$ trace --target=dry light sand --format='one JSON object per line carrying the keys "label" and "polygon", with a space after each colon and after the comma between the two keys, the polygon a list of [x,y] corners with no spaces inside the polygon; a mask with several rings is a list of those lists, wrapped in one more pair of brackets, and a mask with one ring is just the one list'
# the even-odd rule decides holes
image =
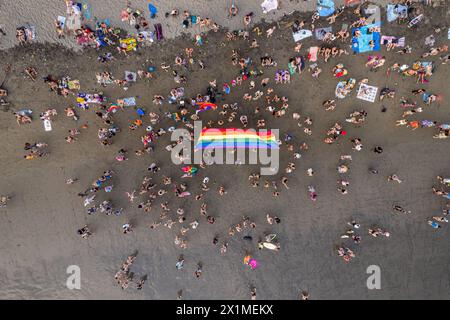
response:
{"label": "dry light sand", "polygon": [[[255,23],[264,18],[267,21],[272,21],[294,11],[313,11],[316,7],[316,1],[290,0],[279,0],[279,10],[274,10],[265,15],[262,11],[261,6],[262,0],[236,0],[235,2],[239,9],[239,18],[230,19],[227,12],[234,0],[156,0],[152,1],[134,0],[130,2],[133,8],[139,9],[149,18],[148,4],[152,3],[158,10],[157,18],[151,20],[152,23],[162,23],[165,36],[172,38],[179,36],[186,30],[181,27],[181,19],[165,19],[164,14],[174,9],[178,9],[182,14],[183,10],[189,10],[193,14],[203,17],[208,17],[222,26],[233,29],[244,28],[242,16],[253,11]],[[52,23],[57,17],[66,15],[66,6],[64,0],[0,0],[0,24],[8,35],[0,37],[0,49],[12,48],[16,43],[15,33],[16,28],[28,23],[37,27],[37,41],[41,43],[52,43],[61,44],[73,49],[79,49],[71,39],[58,39]],[[91,6],[91,19],[85,22],[92,25],[95,17],[99,20],[109,19],[113,25],[120,27],[130,32],[135,31],[131,26],[120,20],[120,13],[126,6],[126,0],[92,0],[87,1]],[[375,0],[371,3],[380,4],[385,4],[390,2],[385,0]],[[187,31],[193,33],[198,32],[199,28],[191,28]],[[335,0],[336,5],[342,5],[345,0]]]}

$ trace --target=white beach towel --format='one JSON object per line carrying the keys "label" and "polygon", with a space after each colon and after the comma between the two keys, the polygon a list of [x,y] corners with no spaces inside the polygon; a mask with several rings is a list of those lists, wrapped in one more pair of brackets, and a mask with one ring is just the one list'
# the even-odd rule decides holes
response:
{"label": "white beach towel", "polygon": [[375,102],[378,90],[378,87],[370,86],[365,84],[361,84],[358,91],[357,96],[357,98],[365,101],[372,102],[372,103]]}
{"label": "white beach towel", "polygon": [[278,0],[265,0],[261,5],[262,9],[264,14],[268,13],[269,11],[276,10],[278,7]]}

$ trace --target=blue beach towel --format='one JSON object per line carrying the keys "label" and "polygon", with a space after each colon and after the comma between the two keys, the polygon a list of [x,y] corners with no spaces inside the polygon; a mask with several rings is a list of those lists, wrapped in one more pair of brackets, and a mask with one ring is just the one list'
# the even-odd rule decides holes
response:
{"label": "blue beach towel", "polygon": [[137,111],[138,116],[145,116],[145,111],[143,109],[139,108],[135,111]]}
{"label": "blue beach towel", "polygon": [[408,6],[397,4],[399,5],[388,4],[387,9],[387,18],[388,22],[390,22],[394,21],[400,17],[405,18],[407,17]]}
{"label": "blue beach towel", "polygon": [[91,4],[89,4],[87,0],[84,0],[82,4],[82,12],[84,16],[87,20],[90,20],[91,18]]}
{"label": "blue beach towel", "polygon": [[156,17],[157,12],[157,8],[151,4],[148,5],[148,6],[150,13],[150,18],[152,18],[152,19]]}
{"label": "blue beach towel", "polygon": [[335,9],[335,5],[333,0],[317,0],[317,10],[319,14],[321,17],[325,17],[329,16],[334,13]]}
{"label": "blue beach towel", "polygon": [[[372,25],[368,25],[360,28],[356,28],[352,30],[352,48],[355,53],[359,53],[371,51],[380,51],[381,34],[379,32],[375,32],[369,33],[369,28],[374,27],[373,23]],[[361,35],[357,39],[354,35],[357,30],[361,30]],[[372,40],[374,41],[374,49],[370,48],[369,42]]]}
{"label": "blue beach towel", "polygon": [[130,98],[125,98],[123,99],[124,105],[125,106],[136,106],[136,98],[134,97],[128,97]]}

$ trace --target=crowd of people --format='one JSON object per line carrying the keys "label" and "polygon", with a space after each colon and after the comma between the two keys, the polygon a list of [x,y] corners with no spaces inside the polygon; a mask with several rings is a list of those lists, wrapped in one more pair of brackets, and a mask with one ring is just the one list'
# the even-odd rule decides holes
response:
{"label": "crowd of people", "polygon": [[[185,48],[171,64],[161,64],[162,75],[173,76],[174,88],[169,92],[162,92],[153,97],[154,107],[165,106],[165,112],[159,113],[137,109],[137,115],[129,125],[128,132],[139,131],[142,148],[134,151],[115,145],[114,137],[127,131],[120,128],[115,120],[128,105],[134,106],[132,99],[116,101],[99,93],[85,93],[80,91],[80,82],[67,76],[58,79],[48,74],[44,79],[51,91],[68,99],[76,98],[77,107],[67,107],[65,111],[68,118],[76,121],[92,108],[102,122],[98,132],[99,145],[117,149],[116,162],[125,162],[132,156],[145,156],[154,152],[162,152],[157,141],[180,127],[192,131],[192,121],[201,119],[204,112],[199,108],[204,102],[216,105],[215,118],[207,122],[207,127],[219,127],[238,123],[246,128],[250,119],[260,128],[267,128],[266,118],[288,121],[291,110],[289,96],[276,92],[281,86],[289,86],[297,75],[307,76],[305,69],[310,62],[309,75],[316,79],[325,76],[318,64],[349,54],[344,46],[351,41],[350,32],[345,30],[325,35],[314,54],[301,52],[303,44],[297,43],[285,68],[267,53],[255,59],[254,54],[262,41],[262,26],[252,28],[252,12],[243,15],[246,30],[224,33],[224,45],[240,39],[248,41],[252,54],[244,54],[235,48],[224,57],[229,60],[229,67],[236,70],[236,77],[222,84],[212,79],[204,91],[192,97],[186,96],[184,88],[189,82],[189,69],[195,67],[203,71],[209,67],[199,58],[199,47],[204,46],[208,35],[205,31],[219,32],[220,27],[209,18],[201,18],[186,10],[174,9],[164,15],[168,19],[180,19],[184,28],[198,24],[203,31],[195,37],[192,47]],[[160,164],[153,162],[147,169],[147,173],[133,190],[122,195],[128,199],[130,206],[146,212],[158,211],[160,215],[148,228],[152,230],[164,227],[175,231],[174,244],[181,249],[189,248],[189,236],[195,233],[200,224],[213,225],[220,217],[208,210],[208,194],[227,197],[227,188],[206,176],[201,178],[205,164],[180,167],[180,177],[171,176],[162,170]],[[136,27],[135,36],[125,36],[105,21],[97,22],[95,29],[83,24],[71,34],[59,22],[54,23],[59,38],[73,36],[80,45],[101,48],[116,47],[118,54],[129,55],[145,46],[146,41],[155,42],[158,31],[150,32],[150,23],[142,12],[129,4],[121,14],[122,20]],[[363,127],[369,112],[359,107],[340,122],[336,122],[327,132],[323,142],[330,145],[339,141],[347,142],[353,153],[339,156],[337,168],[337,192],[346,196],[350,191],[349,171],[359,152],[368,149],[359,136],[346,137],[353,127]],[[405,126],[413,129],[434,127],[437,131],[433,138],[449,138],[450,124],[436,120],[420,120],[416,118],[423,110],[441,101],[442,95],[421,87],[413,90],[407,97],[400,97],[399,108],[404,114],[392,125]],[[295,140],[293,132],[285,132],[278,142],[282,151],[289,154],[289,161],[282,171],[283,176],[278,179],[265,179],[257,173],[252,173],[248,178],[251,187],[270,191],[274,199],[293,188],[288,182],[298,163],[309,149],[308,142]],[[83,191],[78,194],[88,215],[100,214],[123,216],[126,209],[114,205],[114,199],[108,199],[114,187],[112,181],[115,171],[107,170]],[[390,77],[395,70],[402,77],[415,77],[418,85],[425,85],[433,73],[436,62],[412,61],[411,66],[395,63],[386,68],[389,59],[380,54],[369,55],[366,67],[372,72],[385,69]],[[356,80],[348,77],[350,67],[337,62],[330,77],[346,78],[336,90],[336,97],[329,97],[321,104],[329,113],[339,107],[339,102],[351,93],[354,88],[367,83],[367,79]],[[108,71],[99,72],[94,75],[100,87],[115,86],[125,88],[135,81],[151,81],[155,76],[155,66],[128,74],[123,78]],[[348,242],[337,247],[338,256],[347,262],[355,258],[357,249],[351,247],[362,242],[361,225],[354,221],[349,221],[347,230],[340,238]],[[216,236],[211,240],[220,255],[226,254],[232,237],[246,230],[258,230],[256,222],[244,215],[240,220],[226,231],[227,236],[222,239]],[[326,21],[334,25],[345,12],[352,18],[352,27],[360,27],[368,25],[367,18],[360,6],[353,8],[339,9]],[[282,244],[274,233],[260,233],[255,249],[277,251],[282,250]],[[129,270],[137,257],[131,254],[115,276],[119,285],[125,290],[133,280],[133,273]],[[46,142],[26,143],[24,159],[30,160],[48,156]],[[313,118],[294,112],[291,117],[307,138],[312,135]],[[448,45],[432,47],[421,55],[422,59],[437,56],[445,63],[448,59]],[[300,28],[316,29],[320,17],[315,13],[308,19],[293,22],[293,32]],[[436,230],[447,222],[450,205],[448,201],[441,215],[432,217],[427,223]],[[198,202],[198,214],[188,215],[183,207],[176,204],[176,198],[186,198]],[[433,193],[448,200],[450,179],[438,176],[439,187],[433,187]],[[249,88],[238,102],[221,103],[238,86]],[[15,113],[18,124],[23,125],[32,122],[31,109]],[[266,214],[267,228],[275,229],[283,220],[282,215]],[[379,100],[396,99],[397,89],[385,87],[379,92]],[[374,237],[390,237],[389,232],[378,226],[370,226],[367,233]],[[107,64],[117,59],[114,52],[99,53],[98,64]],[[76,231],[83,240],[95,235],[88,224]],[[65,140],[69,143],[74,143],[84,127],[71,129]],[[193,140],[193,133],[162,148],[170,152],[185,140]],[[318,200],[319,194],[312,182],[305,191],[313,202]],[[266,27],[266,39],[284,31],[274,25]],[[57,114],[56,110],[50,109],[40,114],[40,119],[51,121]],[[257,262],[247,254],[243,264],[252,269],[257,268]],[[193,277],[199,278],[209,269],[198,263]],[[397,173],[386,175],[387,182],[403,183]],[[133,225],[129,221],[121,226],[124,234],[133,232]],[[407,214],[412,212],[399,205],[393,205],[393,212]],[[174,265],[181,272],[187,261],[181,256]],[[414,13],[420,12],[421,6],[406,1]],[[376,156],[384,152],[382,146],[373,146],[372,150]],[[11,197],[1,196],[0,205],[5,208]],[[78,177],[67,177],[66,184],[76,184]],[[250,299],[256,299],[256,287],[250,287]],[[26,42],[25,34],[18,31],[18,42]],[[35,70],[29,69],[28,73],[34,81],[38,78]],[[136,283],[136,289],[142,289],[145,281],[144,277]],[[314,176],[314,168],[307,168],[306,176]],[[378,169],[369,167],[368,174],[379,174]],[[301,291],[300,299],[309,299],[309,293]],[[194,183],[200,187],[201,193],[192,192]],[[235,7],[230,13],[231,18],[239,16]],[[74,3],[67,0],[68,10],[72,10]],[[259,102],[253,109],[249,106],[254,100]],[[251,243],[252,237],[247,235],[242,238]],[[171,105],[178,107],[173,111],[168,111]],[[409,54],[402,49],[398,54]],[[183,298],[181,289],[177,298]],[[396,47],[390,43],[389,51]],[[421,101],[413,100],[420,95]]]}

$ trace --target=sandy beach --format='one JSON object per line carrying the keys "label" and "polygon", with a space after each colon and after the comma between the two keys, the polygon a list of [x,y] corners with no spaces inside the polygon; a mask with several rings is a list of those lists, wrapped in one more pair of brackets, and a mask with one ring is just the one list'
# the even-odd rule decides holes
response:
{"label": "sandy beach", "polygon": [[[74,50],[81,48],[69,39],[58,39],[53,27],[53,23],[58,16],[66,16],[66,6],[64,0],[42,0],[30,2],[29,0],[17,0],[15,1],[0,1],[0,23],[7,35],[0,37],[0,49],[7,49],[16,46],[15,29],[25,24],[36,26],[37,42],[42,43],[58,44]],[[182,28],[180,19],[165,19],[165,13],[175,9],[182,10],[189,10],[199,17],[208,17],[222,26],[231,30],[243,29],[244,25],[242,19],[230,19],[228,11],[234,0],[189,0],[161,1],[131,0],[132,7],[138,9],[149,19],[150,15],[148,7],[150,3],[157,7],[158,12],[155,18],[151,19],[151,23],[162,23],[164,35],[168,38],[174,38],[180,36],[184,33],[191,34],[201,31],[197,26],[187,30]],[[261,7],[262,0],[235,1],[239,9],[239,16],[254,12],[254,22],[267,21],[274,21],[295,11],[303,12],[307,11],[311,12],[316,9],[316,2],[299,0],[279,0],[279,9],[264,14]],[[117,26],[131,33],[135,32],[134,28],[121,20],[120,13],[126,6],[126,0],[97,0],[85,2],[89,4],[90,19],[85,18],[84,23],[94,25],[96,21],[101,21],[108,18],[112,25]],[[389,2],[385,0],[375,0],[370,3],[384,5]],[[336,7],[344,5],[344,0],[335,0]]]}
{"label": "sandy beach", "polygon": [[[194,43],[190,36],[183,36],[179,21],[170,23],[163,15],[174,7],[173,2],[152,1],[160,12],[154,22],[161,22],[168,39],[132,53],[127,57],[119,55],[115,49],[102,49],[101,53],[112,51],[118,60],[105,65],[97,61],[98,52],[92,49],[80,51],[72,38],[58,40],[52,24],[55,17],[65,13],[64,1],[40,0],[30,6],[30,1],[0,1],[0,23],[8,35],[0,37],[0,81],[6,65],[11,64],[11,72],[4,84],[10,105],[0,112],[1,162],[0,193],[12,196],[8,206],[0,209],[0,299],[175,299],[178,291],[183,290],[184,299],[249,299],[249,287],[256,286],[259,299],[296,299],[302,290],[308,291],[313,299],[450,299],[449,225],[445,223],[436,231],[426,221],[441,212],[447,202],[432,194],[431,187],[436,184],[436,175],[450,175],[450,139],[433,139],[436,130],[427,128],[414,129],[394,126],[404,111],[398,103],[401,96],[411,97],[411,90],[423,87],[442,98],[411,118],[450,123],[448,83],[449,66],[441,63],[438,56],[429,57],[435,64],[433,75],[425,85],[417,84],[414,77],[406,78],[397,73],[387,74],[387,68],[396,62],[411,64],[430,48],[424,44],[424,38],[434,33],[437,45],[448,45],[447,32],[450,11],[448,5],[424,8],[425,19],[419,28],[411,30],[396,23],[383,24],[383,34],[406,37],[406,43],[413,47],[413,54],[403,55],[381,49],[388,63],[379,70],[371,72],[364,66],[370,53],[344,55],[319,63],[323,71],[319,79],[314,79],[307,70],[292,77],[291,84],[275,84],[273,78],[276,68],[285,68],[291,57],[296,55],[290,28],[278,28],[272,38],[258,37],[259,48],[251,49],[246,40],[224,41],[225,31],[207,33],[205,45],[195,48],[195,57],[205,62],[206,70],[194,66],[187,72],[186,97],[193,97],[206,89],[209,81],[216,79],[219,87],[239,74],[239,68],[230,65],[232,48],[258,65],[260,56],[271,55],[279,67],[265,68],[263,77],[270,77],[275,93],[289,97],[289,114],[280,120],[264,113],[268,128],[280,128],[280,135],[292,133],[296,146],[305,140],[310,147],[296,163],[296,170],[288,175],[290,188],[275,198],[263,187],[251,188],[247,177],[258,170],[258,166],[242,165],[211,166],[200,170],[198,176],[187,182],[193,195],[200,193],[200,181],[207,175],[212,182],[204,200],[217,222],[212,226],[203,220],[197,229],[188,233],[189,247],[183,251],[173,243],[179,226],[169,229],[163,226],[151,231],[148,226],[160,215],[159,202],[170,200],[171,216],[176,217],[176,208],[183,207],[188,221],[198,217],[200,203],[191,197],[178,199],[169,194],[165,200],[157,200],[154,211],[145,213],[129,203],[125,193],[137,189],[150,164],[155,161],[162,169],[154,178],[159,183],[164,174],[180,182],[181,169],[170,161],[170,154],[163,148],[170,143],[170,135],[160,138],[153,153],[138,158],[132,152],[142,147],[140,138],[145,130],[129,131],[128,127],[137,115],[131,107],[113,117],[122,131],[107,148],[98,144],[97,131],[103,124],[92,110],[77,110],[79,121],[65,117],[64,109],[75,104],[75,97],[64,98],[52,92],[42,78],[49,75],[79,79],[82,92],[103,92],[110,102],[120,98],[134,96],[146,113],[176,111],[176,105],[155,106],[152,102],[154,94],[166,95],[177,86],[172,75],[159,67],[163,63],[170,64]],[[311,11],[312,2],[282,0],[280,9],[263,16],[259,1],[239,1],[240,15],[233,19],[227,18],[227,1],[214,0],[206,1],[175,1],[178,9],[188,8],[200,16],[208,16],[227,28],[240,29],[244,13],[255,11],[255,23],[263,30],[302,18],[309,19],[311,12],[282,16],[293,11]],[[343,63],[353,79],[369,79],[370,86],[396,88],[396,98],[372,103],[357,99],[355,91],[339,102],[335,111],[327,113],[321,105],[324,100],[333,98],[338,80],[331,75],[336,63]],[[113,192],[99,195],[98,200],[111,199],[115,206],[125,208],[122,216],[87,215],[78,193],[84,190],[107,169],[115,170]],[[94,74],[107,70],[118,78],[126,71],[143,69],[157,65],[154,79],[134,83],[125,91],[118,86],[99,87]],[[149,275],[142,291],[120,289],[113,276],[128,255],[138,252],[132,272]],[[351,245],[357,256],[348,264],[336,255],[336,246],[349,241],[339,238],[353,218],[361,224],[362,243]],[[124,1],[96,0],[92,7],[92,17],[110,18],[112,24],[127,30],[119,15]],[[338,156],[351,154],[349,195],[342,195],[336,189]],[[15,28],[26,21],[37,26],[37,43],[16,48]],[[49,156],[31,161],[24,160],[23,144],[42,140],[48,144]],[[217,104],[237,102],[248,111],[263,101],[245,103],[241,97],[250,90],[246,83],[236,87]],[[323,142],[326,132],[336,121],[345,124],[348,135],[331,146]],[[281,251],[258,250],[256,241],[266,233],[276,233],[281,246]],[[77,264],[81,270],[81,290],[68,290],[66,268]],[[368,290],[366,268],[377,264],[381,270],[381,290]],[[256,222],[257,227],[229,237],[226,230],[241,220],[246,215]],[[38,115],[49,108],[58,110],[51,132],[45,132]],[[360,108],[368,112],[367,120],[361,127],[344,122],[349,113]],[[292,118],[294,112],[313,119],[312,136],[307,136]],[[34,120],[31,124],[18,126],[12,111],[33,109]],[[69,129],[87,124],[73,145],[63,141]],[[389,239],[371,237],[366,231],[375,225],[391,232]],[[260,262],[257,270],[251,270],[241,263],[247,251]],[[222,256],[212,242],[214,235],[229,243],[228,252]],[[87,240],[80,239],[75,231],[87,223],[94,234]],[[35,83],[24,76],[23,69],[34,66],[40,75]],[[114,158],[121,147],[129,150],[129,160],[119,164]],[[283,221],[278,225],[266,224],[266,213],[276,213]],[[353,151],[349,138],[362,138],[364,149],[360,152]],[[300,55],[306,56],[306,49],[319,42],[312,37],[304,40]],[[292,155],[284,150],[280,155],[280,169],[292,161]],[[306,188],[312,184],[318,190],[318,201],[311,202]],[[413,211],[407,215],[393,213],[392,208],[395,203]],[[121,227],[126,221],[134,224],[134,231],[124,236]],[[181,253],[186,261],[184,270],[176,270],[175,264]],[[203,275],[199,280],[193,276],[198,262],[203,263]],[[393,172],[403,178],[401,184],[385,181]],[[133,1],[133,5],[145,11],[148,1]],[[203,122],[217,119],[217,111],[202,117]],[[174,122],[164,118],[158,126],[168,128]],[[378,155],[370,150],[378,144],[385,151]],[[217,194],[220,185],[229,191],[224,197]],[[65,180],[73,176],[80,180],[67,186]],[[283,170],[267,180],[274,180],[286,175]],[[369,174],[369,167],[379,169],[379,175]],[[306,176],[307,168],[314,168],[314,177]],[[338,46],[350,50],[348,43],[335,42]],[[250,126],[256,127],[256,117],[250,117]],[[328,26],[327,21],[320,19],[317,26]],[[351,23],[351,15],[346,13],[344,22]],[[242,240],[244,235],[252,235],[253,241]],[[437,25],[444,31],[433,33]]]}

